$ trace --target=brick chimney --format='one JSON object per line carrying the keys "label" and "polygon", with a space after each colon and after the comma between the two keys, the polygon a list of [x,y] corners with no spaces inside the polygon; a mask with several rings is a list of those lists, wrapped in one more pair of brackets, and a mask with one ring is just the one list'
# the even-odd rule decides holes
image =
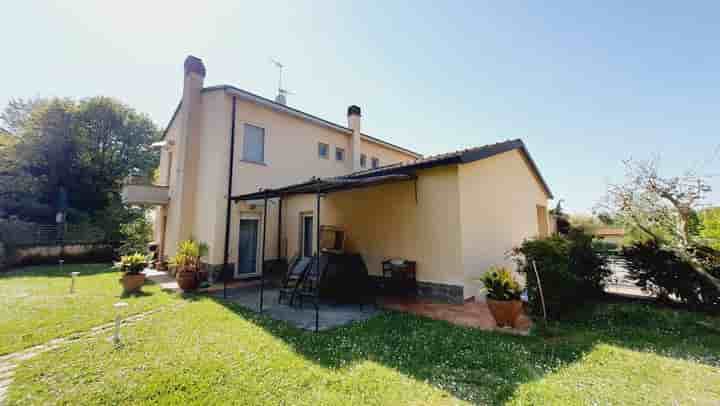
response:
{"label": "brick chimney", "polygon": [[352,131],[351,151],[352,161],[352,166],[351,168],[353,172],[357,171],[361,169],[360,162],[360,157],[361,153],[360,149],[361,143],[361,110],[359,106],[355,105],[348,106],[347,116],[348,118],[348,126]]}

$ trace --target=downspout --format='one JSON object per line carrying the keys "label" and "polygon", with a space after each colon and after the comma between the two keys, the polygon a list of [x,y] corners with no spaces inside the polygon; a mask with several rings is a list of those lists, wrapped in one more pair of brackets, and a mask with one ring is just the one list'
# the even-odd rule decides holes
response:
{"label": "downspout", "polygon": [[228,180],[227,197],[225,234],[224,247],[223,266],[222,270],[223,274],[223,297],[227,299],[227,271],[229,255],[229,240],[231,220],[231,197],[233,180],[234,166],[235,129],[236,115],[236,96],[232,96],[232,103],[231,127],[230,134],[230,151]]}

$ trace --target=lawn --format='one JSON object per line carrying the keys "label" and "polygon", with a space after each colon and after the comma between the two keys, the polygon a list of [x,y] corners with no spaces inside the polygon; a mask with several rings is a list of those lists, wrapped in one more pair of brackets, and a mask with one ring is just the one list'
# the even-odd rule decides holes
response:
{"label": "lawn", "polygon": [[198,296],[182,307],[170,307],[123,329],[124,345],[115,349],[106,335],[84,339],[26,361],[18,367],[7,399],[9,404],[135,404],[140,403],[183,404],[419,404],[717,404],[720,400],[720,337],[717,318],[635,304],[608,304],[589,311],[577,322],[567,322],[554,327],[551,335],[519,337],[458,327],[442,322],[391,312],[357,324],[317,334],[299,330],[218,300]]}
{"label": "lawn", "polygon": [[[91,265],[65,265],[62,270],[57,266],[44,266],[24,268],[12,272],[0,273],[0,355],[46,342],[52,339],[90,328],[113,320],[115,316],[114,303],[121,301],[128,302],[128,313],[139,313],[179,299],[174,296],[163,292],[157,286],[147,285],[142,296],[121,297],[122,289],[118,282],[120,276],[118,272],[112,271],[109,264],[93,264]],[[70,272],[81,272],[77,278],[75,293],[69,294],[71,281]]]}

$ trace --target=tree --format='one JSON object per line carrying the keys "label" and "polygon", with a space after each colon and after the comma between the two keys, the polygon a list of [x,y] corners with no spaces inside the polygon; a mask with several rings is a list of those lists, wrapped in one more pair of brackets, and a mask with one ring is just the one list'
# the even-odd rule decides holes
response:
{"label": "tree", "polygon": [[[55,211],[66,203],[69,209],[86,214],[105,224],[107,234],[117,234],[119,225],[133,220],[138,214],[122,205],[119,194],[123,179],[130,174],[148,176],[157,164],[158,154],[150,149],[150,144],[158,138],[159,130],[148,117],[113,99],[105,97],[95,97],[78,101],[70,99],[53,99],[32,101],[12,100],[0,116],[5,126],[12,127],[17,141],[14,145],[0,150],[0,201],[7,214],[14,214],[33,221],[45,222],[52,221]],[[44,210],[28,210],[31,206]]]}
{"label": "tree", "polygon": [[700,237],[710,246],[717,250],[720,250],[720,207],[713,208],[709,208],[702,211],[699,216],[701,223]]}
{"label": "tree", "polygon": [[691,173],[673,177],[664,177],[659,174],[656,161],[640,161],[628,160],[624,162],[626,170],[626,178],[624,183],[610,185],[608,189],[606,199],[602,206],[614,217],[635,228],[657,243],[671,248],[693,265],[693,269],[705,280],[720,291],[720,280],[707,272],[689,253],[697,242],[697,213],[704,199],[711,189],[705,178]]}
{"label": "tree", "polygon": [[0,114],[0,120],[3,124],[4,129],[11,135],[15,136],[19,136],[29,119],[33,110],[45,101],[42,99],[33,99],[11,98],[7,105]]}

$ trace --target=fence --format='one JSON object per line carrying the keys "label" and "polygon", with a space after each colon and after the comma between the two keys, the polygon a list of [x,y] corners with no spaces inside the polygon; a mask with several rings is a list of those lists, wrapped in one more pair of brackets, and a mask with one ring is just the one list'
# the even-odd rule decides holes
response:
{"label": "fence", "polygon": [[40,224],[17,221],[0,221],[0,241],[10,245],[19,246],[51,245],[60,244],[80,244],[105,242],[106,238],[104,231],[100,228],[88,225],[76,225],[72,224],[56,225]]}

